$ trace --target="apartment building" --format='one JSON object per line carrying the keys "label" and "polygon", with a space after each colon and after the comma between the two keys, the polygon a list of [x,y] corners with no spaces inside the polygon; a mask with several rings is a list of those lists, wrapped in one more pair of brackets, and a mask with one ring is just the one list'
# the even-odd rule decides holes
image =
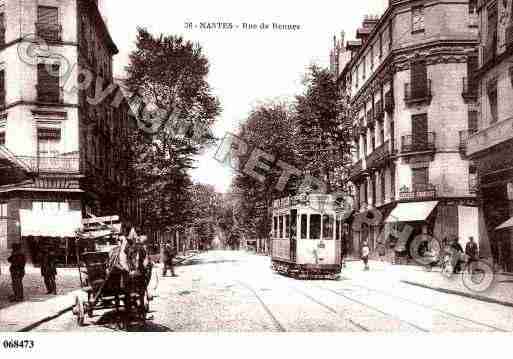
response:
{"label": "apartment building", "polygon": [[435,0],[391,1],[381,17],[366,17],[356,33],[357,40],[347,42],[344,50],[350,54],[348,61],[340,67],[340,81],[343,92],[349,96],[351,107],[350,121],[354,140],[354,163],[350,170],[350,180],[354,188],[356,210],[360,212],[377,209],[383,218],[378,224],[366,225],[359,231],[353,231],[352,246],[357,252],[363,239],[368,240],[372,249],[377,249],[378,243],[395,238],[386,229],[394,227],[396,231],[406,231],[408,240],[400,253],[391,251],[390,255],[400,254],[399,258],[408,258],[410,241],[418,234],[429,233],[440,239],[453,235],[458,236],[463,247],[470,236],[479,239],[476,191],[476,169],[466,154],[466,138],[476,130],[478,113],[478,97],[474,74],[477,68],[477,1],[444,2]]}
{"label": "apartment building", "polygon": [[512,246],[513,204],[513,103],[513,0],[497,1],[481,0],[478,5],[479,27],[480,25],[479,68],[477,74],[480,117],[477,124],[477,132],[470,137],[467,143],[467,155],[475,162],[479,178],[479,196],[481,207],[480,235],[490,241],[494,261],[501,269],[513,272],[513,250]]}
{"label": "apartment building", "polygon": [[[126,225],[135,225],[140,211],[135,198],[131,197],[129,165],[132,155],[129,144],[136,127],[127,103],[121,92],[114,88],[103,101],[91,101],[113,82],[112,68],[113,56],[118,52],[98,8],[98,0],[2,0],[0,4],[0,143],[20,161],[28,166],[34,180],[20,185],[0,186],[0,204],[6,212],[0,233],[1,248],[8,248],[12,243],[22,241],[27,251],[35,257],[38,238],[47,237],[58,239],[74,237],[74,233],[81,225],[82,218],[91,215],[119,215]],[[47,45],[32,52],[37,39]]]}

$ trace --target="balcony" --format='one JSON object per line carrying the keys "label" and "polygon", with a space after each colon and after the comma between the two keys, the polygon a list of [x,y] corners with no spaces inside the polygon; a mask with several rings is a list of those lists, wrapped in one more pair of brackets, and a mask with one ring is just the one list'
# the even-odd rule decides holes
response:
{"label": "balcony", "polygon": [[431,83],[431,79],[428,79],[425,84],[425,86],[418,86],[413,89],[410,83],[405,83],[405,101],[407,105],[412,105],[429,104],[432,98]]}
{"label": "balcony", "polygon": [[43,39],[48,42],[61,42],[62,40],[62,26],[60,25],[55,25],[47,24],[37,23],[35,24],[36,28],[36,33],[38,37]]}
{"label": "balcony", "polygon": [[392,89],[385,94],[385,105],[384,105],[386,113],[392,113],[394,110],[395,105]]}
{"label": "balcony", "polygon": [[380,99],[375,105],[375,117],[376,121],[382,121],[384,116],[383,102]]}
{"label": "balcony", "polygon": [[65,156],[65,155],[54,157],[21,156],[16,157],[28,165],[33,173],[59,173],[74,174],[79,173],[79,159],[78,155],[74,154],[73,156]]}
{"label": "balcony", "polygon": [[478,91],[477,84],[475,81],[471,81],[466,77],[465,76],[462,80],[463,84],[462,97],[467,101],[473,101],[473,102],[477,101],[478,97]]}
{"label": "balcony", "polygon": [[363,162],[364,161],[360,160],[359,161],[352,165],[349,170],[349,177],[351,178],[355,178],[359,176],[363,171]]}
{"label": "balcony", "polygon": [[404,153],[421,152],[434,151],[436,148],[436,136],[434,132],[428,132],[423,135],[410,135],[402,136],[402,143],[401,152]]}
{"label": "balcony", "polygon": [[45,86],[40,85],[36,85],[37,95],[37,101],[42,103],[55,104],[62,104],[63,102],[63,89],[61,88],[57,89],[53,89]]}
{"label": "balcony", "polygon": [[367,168],[376,168],[383,167],[391,157],[393,153],[390,146],[390,141],[386,141],[386,142],[377,148],[368,156],[367,161]]}
{"label": "balcony", "polygon": [[435,199],[437,195],[437,189],[435,185],[431,184],[415,184],[412,190],[406,186],[400,189],[399,198],[400,201],[415,201],[428,200]]}
{"label": "balcony", "polygon": [[459,132],[459,136],[460,140],[459,145],[459,149],[461,153],[466,154],[467,146],[467,142],[470,136],[471,136],[477,132],[475,129],[471,129],[473,130],[464,130]]}

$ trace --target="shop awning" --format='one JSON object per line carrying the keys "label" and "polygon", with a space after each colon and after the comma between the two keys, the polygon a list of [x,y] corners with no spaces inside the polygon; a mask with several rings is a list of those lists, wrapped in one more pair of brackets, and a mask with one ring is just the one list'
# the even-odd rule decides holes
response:
{"label": "shop awning", "polygon": [[502,224],[496,228],[496,230],[505,229],[513,227],[513,217],[512,217]]}
{"label": "shop awning", "polygon": [[73,211],[57,213],[54,214],[29,210],[20,210],[20,217],[21,235],[24,237],[30,236],[39,237],[51,237],[58,238],[75,237],[77,231],[81,228],[82,222],[82,215],[80,211]]}
{"label": "shop awning", "polygon": [[426,202],[422,202],[400,203],[396,206],[387,218],[385,223],[408,222],[419,221],[425,221],[433,211],[439,202],[437,201],[430,201]]}

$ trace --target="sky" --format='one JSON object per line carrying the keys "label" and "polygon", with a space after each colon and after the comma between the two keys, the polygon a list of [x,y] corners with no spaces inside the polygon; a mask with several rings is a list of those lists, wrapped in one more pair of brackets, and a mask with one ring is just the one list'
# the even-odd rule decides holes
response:
{"label": "sky", "polygon": [[[357,2],[325,0],[308,1],[286,0],[231,1],[227,0],[191,0],[185,1],[151,0],[139,1],[99,0],[112,37],[121,52],[114,59],[115,76],[123,77],[129,54],[135,47],[136,27],[141,26],[154,33],[182,35],[185,39],[200,43],[210,63],[210,73],[208,79],[215,95],[220,99],[223,109],[215,127],[215,134],[221,138],[228,132],[234,132],[257,102],[272,99],[291,99],[302,91],[301,79],[309,64],[314,63],[325,66],[329,65],[329,54],[333,41],[333,36],[345,30],[347,40],[352,39],[365,14],[382,15],[389,0],[361,0]],[[190,173],[194,181],[214,185],[219,192],[228,192],[231,183],[232,171],[214,159],[215,147],[198,157],[197,168]],[[240,26],[231,30],[205,30],[198,27],[203,22],[224,22]],[[285,25],[300,25],[300,31],[272,30],[272,22]],[[259,25],[265,23],[270,25],[269,30],[243,30],[243,23]],[[186,29],[185,23],[191,23],[198,28]]]}

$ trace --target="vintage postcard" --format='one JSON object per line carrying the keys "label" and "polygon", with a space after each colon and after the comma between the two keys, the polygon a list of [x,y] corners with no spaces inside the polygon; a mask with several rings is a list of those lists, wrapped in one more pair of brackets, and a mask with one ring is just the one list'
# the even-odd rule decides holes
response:
{"label": "vintage postcard", "polygon": [[126,333],[294,333],[380,334],[505,333],[513,331],[513,0],[382,0],[297,2],[292,0],[216,1],[0,0],[0,353],[29,352],[40,344],[35,334],[70,332],[76,335]]}

